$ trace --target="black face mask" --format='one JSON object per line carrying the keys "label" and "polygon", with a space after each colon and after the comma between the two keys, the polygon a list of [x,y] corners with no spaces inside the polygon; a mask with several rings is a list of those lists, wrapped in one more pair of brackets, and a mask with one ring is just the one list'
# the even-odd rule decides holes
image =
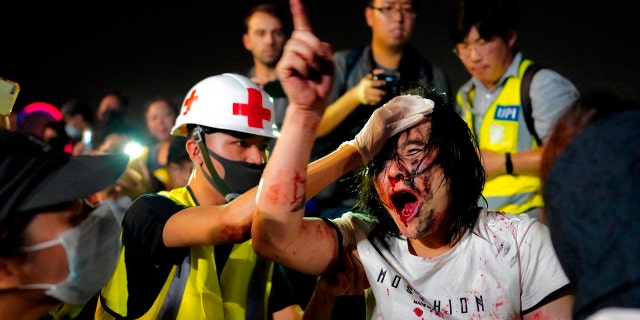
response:
{"label": "black face mask", "polygon": [[[225,194],[225,198],[229,201],[237,197],[252,188],[258,185],[266,164],[262,164],[258,165],[249,163],[242,161],[233,161],[222,157],[210,150],[207,152],[224,167],[225,176],[222,180],[226,185],[230,192],[229,194]],[[224,194],[215,183],[214,187],[220,192]]]}

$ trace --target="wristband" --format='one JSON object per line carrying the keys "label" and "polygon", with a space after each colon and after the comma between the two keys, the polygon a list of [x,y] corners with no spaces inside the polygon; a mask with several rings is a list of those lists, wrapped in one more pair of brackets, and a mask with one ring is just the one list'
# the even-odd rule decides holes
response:
{"label": "wristband", "polygon": [[511,155],[508,151],[506,154],[505,152],[505,161],[506,173],[509,174],[513,174],[513,164],[511,159]]}

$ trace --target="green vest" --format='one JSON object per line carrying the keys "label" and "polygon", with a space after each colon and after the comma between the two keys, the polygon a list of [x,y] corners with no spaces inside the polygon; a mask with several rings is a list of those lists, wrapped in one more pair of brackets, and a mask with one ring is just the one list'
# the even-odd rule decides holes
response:
{"label": "green vest", "polygon": [[[502,153],[509,152],[513,154],[518,152],[518,142],[522,143],[524,136],[527,142],[531,137],[522,114],[520,90],[523,75],[526,67],[533,62],[529,60],[523,60],[518,69],[518,77],[512,77],[508,78],[500,94],[484,114],[479,132],[474,129],[474,117],[471,111],[471,103],[475,94],[475,89],[472,89],[466,98],[459,91],[456,98],[459,105],[463,107],[465,120],[476,136],[480,148]],[[524,213],[530,209],[543,206],[543,200],[540,191],[541,182],[538,176],[510,174],[504,174],[486,181],[483,193],[488,202],[488,209],[510,213]],[[534,140],[531,145],[526,145],[530,151],[538,148]]]}
{"label": "green vest", "polygon": [[[252,249],[251,239],[243,243],[234,245],[219,279],[217,275],[214,252],[214,246],[208,245],[194,246],[190,248],[190,254],[181,265],[174,265],[157,298],[149,309],[140,319],[238,319],[247,319],[247,305],[253,306],[259,305],[259,315],[256,319],[267,319],[267,309],[273,264],[258,257]],[[126,266],[124,261],[126,246],[123,246],[118,265],[112,277],[101,291],[101,298],[97,307],[95,319],[116,319],[105,310],[106,308],[126,318],[127,314],[128,291]],[[185,186],[171,190],[158,192],[178,203],[189,206],[196,205]],[[247,296],[258,296],[261,303],[247,303]],[[262,274],[262,280],[254,280],[256,274]],[[178,297],[168,300],[167,296]],[[261,292],[251,292],[257,289]]]}

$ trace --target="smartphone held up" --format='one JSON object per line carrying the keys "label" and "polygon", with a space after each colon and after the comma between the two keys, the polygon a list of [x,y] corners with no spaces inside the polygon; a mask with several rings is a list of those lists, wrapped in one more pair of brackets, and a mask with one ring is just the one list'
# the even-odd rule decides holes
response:
{"label": "smartphone held up", "polygon": [[5,116],[10,114],[14,105],[18,94],[20,90],[20,87],[18,83],[4,78],[0,77],[0,115]]}

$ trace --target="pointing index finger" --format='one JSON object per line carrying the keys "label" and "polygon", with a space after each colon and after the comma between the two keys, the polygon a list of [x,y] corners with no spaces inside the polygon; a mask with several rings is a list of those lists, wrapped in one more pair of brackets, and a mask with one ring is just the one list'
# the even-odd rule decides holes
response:
{"label": "pointing index finger", "polygon": [[289,0],[290,8],[293,20],[294,30],[304,30],[312,32],[311,26],[305,9],[302,3],[302,0]]}

